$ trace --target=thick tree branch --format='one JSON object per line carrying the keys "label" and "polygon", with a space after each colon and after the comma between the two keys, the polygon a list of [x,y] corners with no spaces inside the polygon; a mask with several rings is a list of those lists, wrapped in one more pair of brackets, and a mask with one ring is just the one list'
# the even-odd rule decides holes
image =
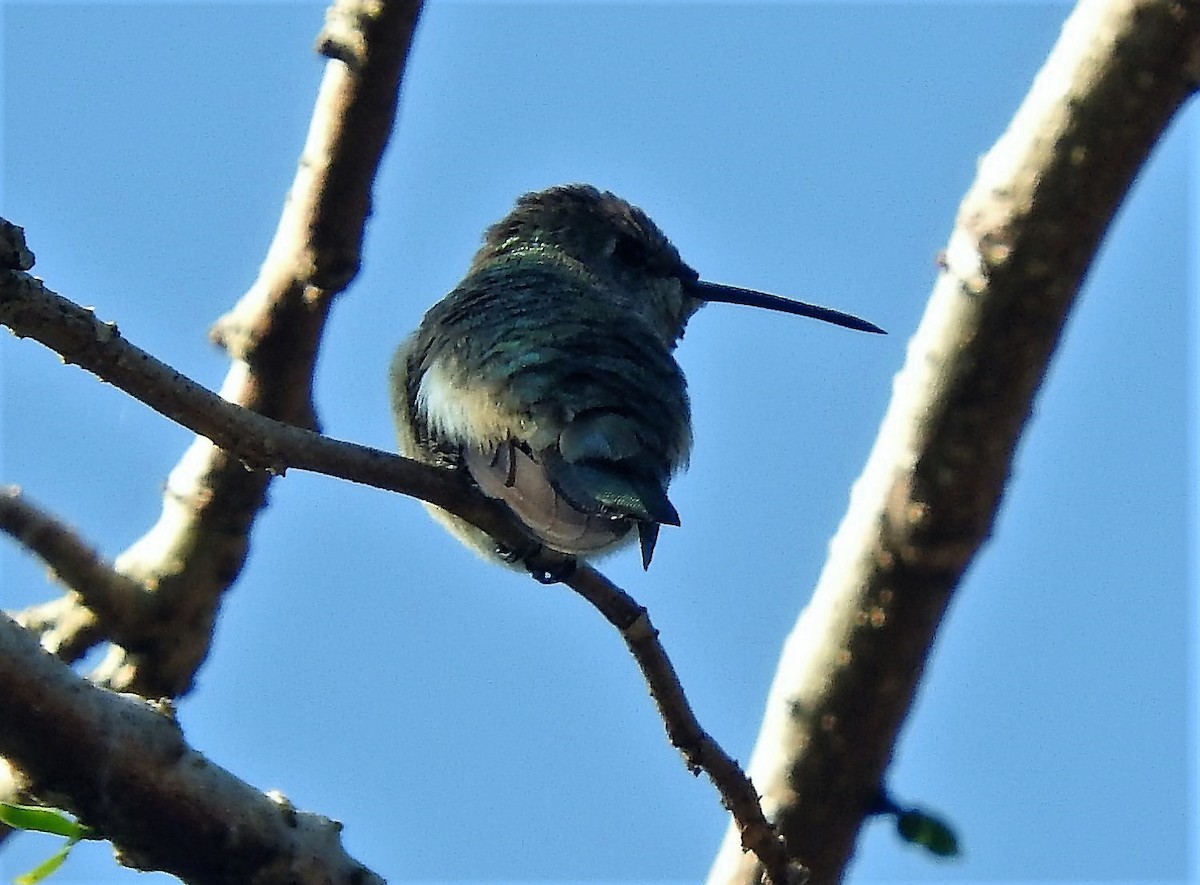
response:
{"label": "thick tree branch", "polygon": [[[1106,229],[1146,157],[1181,104],[1195,91],[1200,70],[1200,3],[1175,0],[1086,0],[1078,6],[1008,129],[984,159],[958,214],[942,272],[894,387],[895,393],[811,601],[785,645],[749,771],[772,818],[819,884],[839,881],[862,822],[879,798],[883,776],[950,595],[990,531],[1019,439],[1070,308]],[[732,827],[708,879],[713,883],[758,883],[762,865],[744,854]]]}
{"label": "thick tree branch", "polygon": [[73,812],[85,823],[94,824],[119,847],[120,862],[136,869],[164,870],[192,883],[267,885],[381,885],[382,880],[347,855],[341,845],[339,823],[294,809],[284,798],[255,790],[189,747],[171,714],[133,695],[119,695],[88,683],[41,648],[26,631],[0,613],[0,738],[0,752],[17,766],[18,790]]}

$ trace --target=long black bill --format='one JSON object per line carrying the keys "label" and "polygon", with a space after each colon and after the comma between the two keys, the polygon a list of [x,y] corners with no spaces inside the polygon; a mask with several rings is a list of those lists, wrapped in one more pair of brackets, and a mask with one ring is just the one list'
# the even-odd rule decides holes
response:
{"label": "long black bill", "polygon": [[752,306],[812,318],[852,329],[871,333],[886,334],[883,329],[863,319],[832,309],[797,301],[758,291],[700,280],[690,284],[687,288],[688,293],[699,300]]}

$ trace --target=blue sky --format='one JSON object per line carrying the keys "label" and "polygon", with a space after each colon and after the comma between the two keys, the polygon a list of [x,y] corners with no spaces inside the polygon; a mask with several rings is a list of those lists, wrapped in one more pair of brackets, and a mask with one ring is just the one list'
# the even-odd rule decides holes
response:
{"label": "blue sky", "polygon": [[[737,758],[748,758],[779,647],[809,592],[875,432],[975,161],[1002,131],[1067,15],[1063,4],[431,4],[423,18],[367,236],[363,273],[335,307],[318,370],[317,409],[330,435],[391,448],[385,373],[392,349],[463,273],[482,233],[525,190],[587,180],[644,207],[703,276],[858,312],[891,331],[886,340],[750,309],[715,304],[694,317],[677,355],[690,381],[697,442],[690,470],[671,489],[684,526],[664,531],[648,575],[630,551],[605,562],[604,571],[648,606],[705,727]],[[889,777],[897,797],[938,810],[957,825],[966,856],[940,864],[899,843],[884,822],[867,826],[850,881],[1181,881],[1197,874],[1196,440],[1197,126],[1195,107],[1159,147],[1110,233],[1037,404],[995,532],[955,600]],[[297,472],[274,484],[244,575],[222,612],[214,651],[179,714],[190,742],[245,779],[343,821],[349,851],[391,881],[698,881],[705,873],[727,822],[709,783],[691,778],[670,746],[619,637],[566,589],[541,587],[475,559],[406,499]],[[324,14],[319,4],[5,4],[2,213],[23,226],[49,286],[118,323],[125,336],[212,388],[226,369],[205,331],[254,278],[290,183],[322,66],[310,49]],[[0,335],[0,482],[19,484],[113,557],[156,519],[163,480],[189,440],[187,432],[31,343]],[[17,608],[48,595],[39,567],[0,542],[0,604]],[[61,882],[134,882],[102,846],[85,846],[58,877]],[[9,879],[49,853],[49,844],[26,836],[5,849],[0,874]]]}

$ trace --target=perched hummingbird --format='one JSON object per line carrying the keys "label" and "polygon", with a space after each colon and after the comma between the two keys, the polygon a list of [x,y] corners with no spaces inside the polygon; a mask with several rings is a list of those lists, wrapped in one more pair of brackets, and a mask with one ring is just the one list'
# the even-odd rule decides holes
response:
{"label": "perched hummingbird", "polygon": [[[685,378],[672,354],[689,318],[707,301],[744,304],[806,316],[867,332],[883,332],[876,325],[840,312],[763,293],[700,280],[659,228],[640,210],[612,194],[584,185],[566,185],[524,195],[506,217],[488,229],[463,281],[427,312],[419,328],[398,350],[392,363],[392,397],[401,453],[422,462],[466,470],[485,494],[503,501],[543,544],[557,551],[586,557],[615,547],[638,534],[643,564],[648,569],[661,524],[679,525],[679,517],[665,490],[672,476],[687,464],[692,438]],[[486,533],[431,505],[430,511],[464,542],[487,555],[504,557]]]}

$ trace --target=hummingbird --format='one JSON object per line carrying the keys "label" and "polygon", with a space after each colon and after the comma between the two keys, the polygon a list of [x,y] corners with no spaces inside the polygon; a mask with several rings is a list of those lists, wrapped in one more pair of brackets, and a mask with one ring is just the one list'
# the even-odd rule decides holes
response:
{"label": "hummingbird", "polygon": [[[883,333],[879,327],[849,314],[753,290],[704,281],[644,212],[613,194],[583,184],[569,184],[523,195],[509,214],[488,229],[463,281],[426,313],[418,329],[398,349],[391,366],[391,390],[400,454],[430,464],[465,470],[484,495],[502,500],[545,547],[585,559],[638,539],[643,567],[648,569],[662,525],[678,526],[681,518],[666,494],[670,479],[686,466],[693,442],[686,379],[673,354],[690,317],[708,301],[740,304],[805,316],[864,332]],[[486,556],[508,562],[513,558],[479,529],[432,505],[425,505],[456,537]]]}

